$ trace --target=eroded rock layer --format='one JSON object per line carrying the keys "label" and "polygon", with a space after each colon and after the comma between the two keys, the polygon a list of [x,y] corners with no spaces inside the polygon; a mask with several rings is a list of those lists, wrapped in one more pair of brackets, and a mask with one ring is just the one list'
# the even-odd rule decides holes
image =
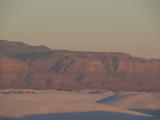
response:
{"label": "eroded rock layer", "polygon": [[160,91],[160,59],[145,59],[131,56],[127,54],[121,53],[106,53],[84,52],[67,51],[55,50],[51,50],[44,46],[30,46],[20,42],[13,42],[2,40],[0,42],[0,88],[22,88],[45,89],[49,89],[51,88],[68,90],[75,89],[98,89],[119,90],[117,91],[124,90],[151,91]]}

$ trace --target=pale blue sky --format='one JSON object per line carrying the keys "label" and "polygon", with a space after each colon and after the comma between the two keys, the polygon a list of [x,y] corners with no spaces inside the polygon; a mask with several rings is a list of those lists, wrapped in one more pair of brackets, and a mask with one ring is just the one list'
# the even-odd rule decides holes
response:
{"label": "pale blue sky", "polygon": [[156,58],[160,57],[160,0],[0,0],[0,39],[4,39],[14,41],[22,41],[31,44],[36,45],[43,44],[55,49],[61,49],[89,51],[118,52],[125,52],[137,56],[150,58],[152,57]]}

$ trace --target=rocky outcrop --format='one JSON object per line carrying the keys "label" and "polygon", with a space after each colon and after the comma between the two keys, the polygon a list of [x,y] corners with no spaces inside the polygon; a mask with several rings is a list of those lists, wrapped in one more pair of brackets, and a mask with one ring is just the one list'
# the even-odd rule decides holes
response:
{"label": "rocky outcrop", "polygon": [[22,61],[18,60],[19,59],[14,59],[9,57],[3,56],[1,54],[0,59],[0,88],[7,88],[11,87],[15,88],[23,86],[22,81],[25,77],[27,73],[29,70],[29,68],[27,64]]}
{"label": "rocky outcrop", "polygon": [[[22,88],[45,89],[65,89],[69,90],[74,89],[103,89],[120,91],[121,90],[126,90],[149,91],[160,91],[160,59],[146,59],[134,57],[127,54],[121,53],[106,53],[84,52],[67,51],[55,50],[51,50],[45,46],[41,47],[36,47],[27,45],[23,43],[4,41],[0,41],[0,88]],[[4,44],[7,48],[3,47]]]}

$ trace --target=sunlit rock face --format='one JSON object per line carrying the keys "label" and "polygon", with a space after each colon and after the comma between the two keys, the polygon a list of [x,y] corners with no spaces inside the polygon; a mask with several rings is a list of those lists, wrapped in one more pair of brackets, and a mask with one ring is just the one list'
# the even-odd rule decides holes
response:
{"label": "sunlit rock face", "polygon": [[146,59],[134,57],[127,54],[121,53],[105,53],[85,52],[65,51],[55,50],[51,50],[44,46],[30,46],[23,43],[17,42],[11,42],[2,40],[4,41],[0,41],[0,88],[23,88],[46,89],[64,89],[68,90],[75,89],[104,89],[120,91],[123,90],[151,91],[156,91],[160,90],[160,59]]}

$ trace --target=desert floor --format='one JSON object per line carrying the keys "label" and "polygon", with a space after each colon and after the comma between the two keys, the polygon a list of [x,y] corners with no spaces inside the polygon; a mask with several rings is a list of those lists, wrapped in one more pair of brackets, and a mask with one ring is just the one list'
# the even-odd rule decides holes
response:
{"label": "desert floor", "polygon": [[154,92],[116,92],[101,90],[87,90],[77,91],[79,90],[71,91],[46,90],[14,89],[8,89],[6,90],[0,90],[0,120],[160,120],[160,92],[152,93]]}

